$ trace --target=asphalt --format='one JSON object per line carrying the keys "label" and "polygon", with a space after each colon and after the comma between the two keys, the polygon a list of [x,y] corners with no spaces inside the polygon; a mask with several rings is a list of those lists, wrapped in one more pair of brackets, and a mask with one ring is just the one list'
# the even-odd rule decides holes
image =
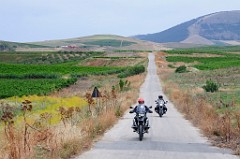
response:
{"label": "asphalt", "polygon": [[164,94],[162,90],[161,84],[156,72],[156,66],[154,60],[154,54],[149,54],[148,74],[147,75],[145,81],[141,87],[140,93],[140,97],[144,98],[146,105],[155,107],[155,101],[160,93],[167,100],[169,101],[167,105],[169,111],[160,118],[157,113],[148,114],[151,127],[148,134],[144,134],[143,140],[139,142],[138,134],[133,132],[131,128],[132,122],[134,115],[127,112],[125,114],[114,127],[105,133],[101,140],[95,143],[91,150],[85,152],[75,159],[127,159],[131,158],[138,159],[239,159],[239,157],[231,154],[232,152],[227,149],[223,149],[211,146],[210,142],[200,133],[200,130],[195,127],[180,114]]}

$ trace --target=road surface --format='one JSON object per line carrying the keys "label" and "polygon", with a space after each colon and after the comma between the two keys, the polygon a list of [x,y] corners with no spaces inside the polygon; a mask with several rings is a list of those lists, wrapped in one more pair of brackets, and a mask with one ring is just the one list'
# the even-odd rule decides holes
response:
{"label": "road surface", "polygon": [[[168,111],[161,119],[156,113],[148,114],[151,127],[148,134],[144,134],[143,140],[139,142],[138,134],[133,132],[131,128],[132,122],[134,115],[127,112],[112,129],[105,133],[102,139],[95,144],[92,149],[80,155],[75,159],[130,159],[128,158],[137,159],[239,159],[239,157],[232,155],[229,150],[217,148],[210,145],[206,138],[202,136],[197,128],[193,127],[191,123],[183,118],[183,116],[176,110],[171,102],[167,103]],[[156,67],[153,54],[149,54],[149,58],[148,73],[145,81],[140,90],[140,97],[145,98],[145,104],[154,108],[155,104],[155,100],[161,93],[165,99],[169,101],[163,93],[159,79],[156,73]]]}

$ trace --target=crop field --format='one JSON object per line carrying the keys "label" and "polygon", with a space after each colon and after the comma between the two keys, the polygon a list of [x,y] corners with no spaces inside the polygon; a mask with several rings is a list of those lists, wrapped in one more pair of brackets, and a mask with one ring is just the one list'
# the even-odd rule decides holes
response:
{"label": "crop field", "polygon": [[[183,49],[167,51],[165,52],[171,55],[167,57],[167,61],[170,62],[176,62],[195,63],[191,65],[197,69],[204,70],[211,70],[223,68],[239,67],[240,65],[240,56],[239,51],[240,53],[240,47],[236,46],[238,47],[210,47],[194,49]],[[219,57],[199,57],[183,56],[185,55],[190,55],[195,53],[204,54],[222,55]],[[180,53],[182,56],[178,56]]]}
{"label": "crop field", "polygon": [[114,52],[130,52],[128,53],[135,52],[139,52],[137,53],[142,52],[154,52],[151,50],[114,50]]}
{"label": "crop field", "polygon": [[240,50],[240,46],[224,46],[220,47],[214,46],[210,46],[212,47],[201,47],[197,48],[183,49],[167,50],[163,52],[165,52],[169,54],[186,54],[201,53],[205,53],[210,54],[208,53],[215,54],[223,54],[231,52],[239,52]]}
{"label": "crop field", "polygon": [[69,79],[24,79],[0,79],[0,99],[3,98],[15,96],[33,95],[46,95],[50,92],[59,90],[62,88],[67,87],[76,82],[77,79],[75,78],[71,78]]}
{"label": "crop field", "polygon": [[25,61],[29,59],[38,58],[40,58],[41,57],[43,53],[41,52],[33,52],[35,53],[31,52],[0,52],[0,62],[3,63],[20,63]]}
{"label": "crop field", "polygon": [[34,76],[44,76],[48,77],[51,75],[60,75],[58,76],[65,75],[77,75],[79,76],[83,74],[102,74],[106,73],[108,74],[113,73],[117,73],[117,72],[122,70],[122,68],[118,67],[110,67],[104,66],[100,67],[94,66],[96,67],[90,66],[84,66],[66,65],[62,64],[56,65],[34,65],[14,64],[0,64],[0,68],[1,72],[0,71],[0,76],[8,76],[14,78],[14,75],[19,78],[28,76],[34,78]]}
{"label": "crop field", "polygon": [[[220,100],[224,101],[228,103],[233,102],[240,104],[239,95],[240,97],[240,46],[226,46],[224,47],[210,47],[190,49],[180,49],[165,51],[169,56],[165,57],[170,64],[176,68],[178,66],[174,66],[179,62],[183,62],[188,67],[189,71],[185,73],[176,73],[171,75],[170,79],[181,85],[180,86],[184,89],[196,89],[201,90],[203,85],[205,85],[206,80],[211,80],[217,83],[219,87],[219,91],[212,93],[206,93],[205,95],[208,100],[213,102],[213,105],[218,105]],[[200,54],[217,55],[222,55],[218,57],[211,56],[205,57],[190,56],[196,53]],[[191,71],[191,67],[194,67],[198,69],[198,71]]]}
{"label": "crop field", "polygon": [[91,75],[97,75],[110,74],[119,73],[125,70],[124,68],[118,67],[108,67],[100,66],[102,67],[92,66],[80,66],[60,64],[56,65],[35,65],[13,64],[0,64],[0,81],[1,85],[0,92],[0,98],[14,96],[18,96],[34,94],[48,94],[48,93],[68,86],[77,81],[76,77]]}
{"label": "crop field", "polygon": [[83,60],[90,57],[95,56],[99,56],[104,54],[104,52],[95,52],[91,51],[87,52],[82,52],[64,51],[61,51],[57,52],[0,52],[0,63],[9,63],[36,64],[51,64],[64,63],[74,61],[78,61]]}
{"label": "crop field", "polygon": [[[145,71],[144,67],[139,70],[140,61],[141,63],[145,59],[136,56],[130,57],[107,57],[103,56],[104,52],[69,52],[63,51],[65,52],[1,52],[0,55],[1,59],[0,64],[0,98],[4,98],[13,96],[34,95],[46,95],[52,92],[57,91],[61,89],[69,86],[73,84],[77,81],[77,78],[84,77],[92,75],[106,75],[115,74],[120,76],[124,78],[130,76],[134,74],[138,74]],[[102,66],[97,59],[106,59]],[[86,65],[82,65],[86,61],[90,61]],[[124,65],[120,65],[121,61],[125,61]]]}
{"label": "crop field", "polygon": [[136,43],[128,41],[115,40],[111,39],[101,39],[103,40],[98,40],[86,42],[83,42],[83,44],[90,45],[98,45],[102,47],[103,46],[109,46],[116,47],[125,46],[129,46]]}
{"label": "crop field", "polygon": [[103,54],[103,52],[39,52],[0,52],[0,98],[4,98],[13,96],[34,95],[32,94],[41,95],[45,95],[51,92],[56,91],[75,83],[78,77],[92,75],[116,74],[122,72],[126,68],[120,67],[92,66],[78,66],[78,63],[82,60],[94,56]]}

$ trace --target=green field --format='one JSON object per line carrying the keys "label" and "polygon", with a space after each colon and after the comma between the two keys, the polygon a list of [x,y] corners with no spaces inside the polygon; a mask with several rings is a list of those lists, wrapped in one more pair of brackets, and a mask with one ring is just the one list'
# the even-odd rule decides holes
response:
{"label": "green field", "polygon": [[129,46],[133,44],[137,44],[134,42],[126,41],[122,40],[124,41],[119,40],[109,39],[101,39],[103,40],[98,40],[86,42],[82,42],[83,44],[90,45],[97,45],[101,47],[106,46],[118,47],[123,46]]}
{"label": "green field", "polygon": [[[165,51],[167,53],[171,55],[166,58],[168,62],[179,62],[192,63],[196,62],[199,64],[193,64],[192,66],[198,69],[203,70],[211,70],[223,68],[238,67],[240,66],[240,48],[239,46],[225,47],[210,47],[191,49],[181,49]],[[217,55],[221,55],[217,57],[194,57],[188,56],[186,55],[191,55],[195,53],[202,54]],[[181,54],[181,56],[178,55]]]}
{"label": "green field", "polygon": [[[14,96],[32,95],[34,94],[38,95],[45,94],[55,91],[68,86],[76,82],[77,78],[85,76],[94,75],[103,75],[116,74],[123,78],[136,74],[138,74],[145,70],[144,66],[139,72],[139,65],[126,67],[127,66],[80,66],[81,62],[86,59],[102,58],[106,58],[110,60],[116,60],[120,58],[126,58],[124,57],[107,57],[103,56],[105,52],[68,52],[64,51],[62,52],[0,52],[0,87],[0,98],[4,98]],[[66,59],[58,61],[61,57]],[[126,57],[129,58],[139,58],[134,56],[135,57]]]}
{"label": "green field", "polygon": [[121,72],[123,68],[117,67],[108,67],[104,66],[98,67],[90,66],[86,66],[66,65],[62,64],[52,65],[34,65],[14,64],[0,64],[0,77],[8,77],[14,78],[14,74],[17,78],[29,77],[34,78],[34,76],[42,76],[46,76],[47,78],[51,75],[55,75],[59,76],[66,75],[77,75],[79,76],[83,74],[95,74],[95,75],[107,73],[108,74]]}
{"label": "green field", "polygon": [[69,79],[0,79],[0,98],[4,98],[14,96],[34,95],[45,95],[56,90],[60,90],[62,88],[69,86],[74,83],[75,83],[77,79],[75,78],[71,78]]}
{"label": "green field", "polygon": [[[217,105],[220,99],[228,103],[233,102],[240,104],[239,96],[240,94],[240,46],[226,46],[224,47],[209,47],[189,49],[180,49],[165,51],[165,52],[170,55],[166,57],[167,61],[171,63],[170,66],[176,67],[177,62],[184,62],[190,71],[186,73],[173,73],[169,79],[179,84],[181,88],[186,89],[196,89],[201,88],[206,82],[206,80],[211,80],[218,84],[220,88],[219,92],[211,93],[205,93],[204,95],[213,105]],[[194,67],[198,69],[198,71],[191,71],[190,67]],[[211,55],[204,57],[200,56],[206,54]],[[217,57],[213,55],[218,55]]]}
{"label": "green field", "polygon": [[57,52],[0,52],[0,63],[13,63],[32,64],[51,64],[64,63],[74,61],[78,61],[83,60],[90,57],[95,56],[100,56],[104,55],[104,52],[94,51],[84,52],[64,51],[61,51]]}
{"label": "green field", "polygon": [[218,54],[224,54],[228,52],[239,52],[240,50],[240,46],[211,46],[207,47],[191,48],[183,49],[167,50],[163,51],[169,54],[190,54],[197,53]]}
{"label": "green field", "polygon": [[[0,64],[0,86],[1,84],[0,93],[0,98],[8,97],[13,96],[19,96],[33,94],[46,94],[55,90],[66,87],[76,82],[76,77],[91,75],[105,75],[110,74],[119,73],[125,70],[125,68],[119,67],[108,67],[100,66],[102,67],[84,66],[78,66],[70,64],[69,65],[65,64],[49,65],[35,65],[13,64]],[[68,77],[68,80],[63,78]]]}

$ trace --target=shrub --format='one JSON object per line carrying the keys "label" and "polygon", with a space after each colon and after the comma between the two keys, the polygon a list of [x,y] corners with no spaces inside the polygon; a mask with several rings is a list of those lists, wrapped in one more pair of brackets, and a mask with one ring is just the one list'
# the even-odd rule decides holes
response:
{"label": "shrub", "polygon": [[137,66],[131,67],[127,69],[123,72],[118,75],[119,78],[126,78],[126,77],[135,75],[145,72],[145,67],[143,65],[139,65]]}
{"label": "shrub", "polygon": [[119,82],[120,90],[122,91],[125,83],[124,82],[121,78]]}
{"label": "shrub", "polygon": [[182,73],[187,72],[187,70],[186,66],[182,65],[182,66],[177,67],[175,71],[177,73]]}
{"label": "shrub", "polygon": [[175,68],[172,64],[168,64],[168,67],[171,68]]}
{"label": "shrub", "polygon": [[202,87],[206,92],[213,92],[218,91],[219,86],[211,80],[207,80],[206,83],[207,84]]}

